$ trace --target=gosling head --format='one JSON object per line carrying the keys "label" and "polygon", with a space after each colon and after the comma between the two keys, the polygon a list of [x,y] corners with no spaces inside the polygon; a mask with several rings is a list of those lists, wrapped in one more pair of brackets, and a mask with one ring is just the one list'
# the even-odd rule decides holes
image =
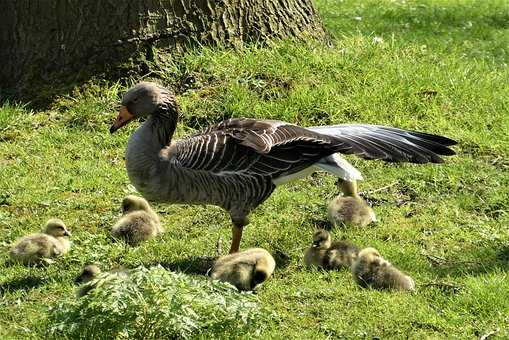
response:
{"label": "gosling head", "polygon": [[331,245],[331,237],[329,232],[323,229],[318,229],[313,235],[313,241],[312,246],[313,248],[322,249],[328,249]]}
{"label": "gosling head", "polygon": [[71,234],[64,223],[64,222],[59,219],[50,219],[46,224],[44,232],[45,234],[57,237],[71,236]]}
{"label": "gosling head", "polygon": [[377,249],[370,247],[361,250],[358,255],[357,258],[358,261],[363,262],[369,263],[375,265],[380,265],[385,262],[383,258],[381,256]]}
{"label": "gosling head", "polygon": [[122,202],[122,213],[125,214],[134,211],[140,211],[138,210],[149,211],[150,207],[148,203],[144,198],[132,195],[128,195],[130,196],[125,197]]}
{"label": "gosling head", "polygon": [[176,118],[178,110],[174,95],[167,89],[155,83],[149,82],[141,82],[128,90],[124,95],[121,102],[121,107],[116,120],[110,128],[110,132],[112,133],[131,122],[132,120],[154,114],[171,113]]}
{"label": "gosling head", "polygon": [[85,266],[81,274],[76,278],[75,283],[79,284],[84,283],[86,283],[93,280],[94,279],[101,273],[101,269],[96,265],[91,264],[93,265],[89,265]]}

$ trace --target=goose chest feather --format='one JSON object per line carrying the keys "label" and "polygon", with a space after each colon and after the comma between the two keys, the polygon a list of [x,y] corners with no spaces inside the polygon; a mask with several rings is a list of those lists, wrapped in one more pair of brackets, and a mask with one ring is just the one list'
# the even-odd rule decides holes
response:
{"label": "goose chest feather", "polygon": [[147,118],[129,140],[126,151],[126,167],[130,180],[140,193],[149,200],[169,203],[210,204],[222,207],[230,213],[234,228],[231,251],[238,251],[242,227],[248,223],[247,215],[270,195],[276,186],[304,176],[317,169],[324,170],[336,176],[343,182],[352,183],[362,179],[361,173],[339,155],[354,154],[366,159],[378,159],[391,162],[442,163],[441,155],[453,155],[454,151],[449,148],[456,141],[441,136],[375,125],[359,124],[346,124],[305,128],[281,121],[234,118],[226,120],[185,138],[172,141],[179,114],[179,109],[174,96],[170,91],[155,83],[142,82],[129,89],[122,99],[120,112],[110,130],[112,133],[137,118]]}

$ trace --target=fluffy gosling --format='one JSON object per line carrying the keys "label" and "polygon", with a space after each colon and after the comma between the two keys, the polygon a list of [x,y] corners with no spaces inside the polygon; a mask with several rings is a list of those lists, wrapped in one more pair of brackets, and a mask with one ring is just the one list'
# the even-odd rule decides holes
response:
{"label": "fluffy gosling", "polygon": [[156,213],[152,210],[147,201],[143,198],[132,195],[128,195],[122,202],[122,209],[123,215],[112,228],[112,234],[115,238],[122,239],[131,246],[135,246],[144,241],[149,240],[162,233],[164,230],[161,225],[159,218]]}
{"label": "fluffy gosling", "polygon": [[377,250],[373,248],[366,248],[361,250],[352,267],[352,272],[355,280],[361,287],[369,287],[377,289],[387,289],[408,290],[410,291],[415,289],[415,283],[411,277],[403,273],[383,258]]}
{"label": "fluffy gosling", "polygon": [[97,265],[88,265],[84,267],[84,268],[81,274],[75,279],[75,284],[82,284],[76,291],[76,296],[79,298],[85,295],[90,291],[96,287],[96,284],[88,283],[98,278],[102,271]]}
{"label": "fluffy gosling", "polygon": [[115,277],[128,277],[128,271],[122,268],[116,269],[108,272],[104,272],[96,265],[92,264],[85,266],[81,274],[75,279],[75,283],[80,285],[76,291],[76,296],[79,298],[87,294],[92,290],[104,284],[110,280]]}
{"label": "fluffy gosling", "polygon": [[345,267],[350,268],[358,254],[359,249],[354,245],[344,241],[340,241],[332,242],[330,234],[328,231],[321,229],[315,232],[313,236],[313,243],[311,247],[306,250],[304,257],[304,262],[307,267],[315,266],[327,269],[340,269]]}
{"label": "fluffy gosling", "polygon": [[48,263],[52,263],[54,258],[62,255],[69,251],[70,247],[70,242],[67,237],[71,235],[64,222],[59,219],[50,219],[46,224],[42,233],[32,234],[21,238],[13,244],[9,252],[10,257],[13,261],[25,264],[36,264],[44,262]]}
{"label": "fluffy gosling", "polygon": [[259,248],[253,248],[244,251],[223,256],[216,260],[211,270],[210,275],[212,279],[216,279],[224,282],[228,282],[233,285],[238,289],[247,291],[252,290],[259,284],[267,280],[272,274],[275,268],[275,260],[266,250]]}
{"label": "fluffy gosling", "polygon": [[320,267],[324,267],[326,261],[325,260],[327,253],[328,248],[330,247],[332,243],[330,233],[323,229],[318,229],[313,235],[313,242],[311,247],[307,249],[304,255],[304,261],[306,266],[309,267],[315,266]]}
{"label": "fluffy gosling", "polygon": [[373,222],[376,222],[376,215],[370,206],[359,196],[358,192],[357,181],[348,181],[340,180],[339,183],[342,193],[334,198],[328,205],[328,218],[333,226],[344,225],[355,225],[363,227]]}
{"label": "fluffy gosling", "polygon": [[86,265],[83,270],[81,274],[76,278],[75,283],[81,284],[83,283],[87,283],[93,280],[99,276],[102,272],[102,270],[96,265],[92,264],[90,265]]}
{"label": "fluffy gosling", "polygon": [[338,195],[328,204],[328,219],[333,226],[346,225],[355,225],[363,227],[373,222],[376,222],[376,217],[374,212],[372,209],[362,198],[353,196],[346,196]]}

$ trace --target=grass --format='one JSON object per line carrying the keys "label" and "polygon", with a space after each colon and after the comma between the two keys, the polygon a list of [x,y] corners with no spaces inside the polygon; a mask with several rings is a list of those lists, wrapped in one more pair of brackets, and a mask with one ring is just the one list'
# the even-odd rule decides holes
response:
{"label": "grass", "polygon": [[[177,134],[181,136],[224,118],[245,116],[280,119],[305,125],[351,122],[375,123],[442,134],[458,140],[457,154],[441,165],[387,164],[348,157],[367,179],[360,185],[381,221],[375,227],[333,230],[334,238],[344,237],[358,244],[377,247],[385,257],[416,279],[417,292],[409,294],[358,289],[348,272],[307,271],[301,261],[314,228],[324,224],[326,203],[337,193],[333,178],[322,173],[280,188],[251,216],[252,223],[245,229],[242,247],[260,246],[287,259],[257,294],[261,305],[276,313],[279,319],[268,323],[261,336],[265,338],[474,338],[499,328],[498,337],[509,338],[509,213],[509,67],[509,5],[504,1],[346,1],[320,0],[316,4],[334,41],[333,46],[276,42],[267,47],[251,46],[236,50],[202,48],[164,65],[160,78],[177,92],[183,114]],[[32,113],[28,107],[6,102],[0,109],[0,245],[5,249],[0,256],[0,338],[39,338],[45,333],[49,307],[73,299],[73,280],[85,263],[98,262],[107,267],[118,265],[132,267],[162,264],[192,274],[200,256],[214,254],[216,238],[230,239],[228,216],[216,207],[156,205],[167,230],[162,239],[129,249],[110,241],[108,231],[120,212],[120,200],[131,191],[122,160],[126,143],[136,124],[113,136],[108,132],[120,94],[127,88],[119,84],[96,80],[55,101],[51,109]],[[50,267],[34,268],[6,264],[8,244],[26,233],[38,231],[47,219],[54,216],[62,218],[73,232],[73,251]]]}

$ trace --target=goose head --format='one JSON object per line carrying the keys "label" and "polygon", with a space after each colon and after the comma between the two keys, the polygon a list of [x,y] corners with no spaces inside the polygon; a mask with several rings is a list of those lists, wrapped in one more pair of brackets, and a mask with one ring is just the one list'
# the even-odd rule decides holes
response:
{"label": "goose head", "polygon": [[59,219],[50,219],[46,224],[44,232],[45,234],[57,237],[71,236],[71,234],[64,223],[64,222]]}
{"label": "goose head", "polygon": [[110,129],[110,133],[112,133],[136,119],[163,112],[167,113],[172,111],[176,116],[177,109],[174,95],[167,89],[155,83],[149,82],[140,82],[128,90],[124,95],[120,104],[120,109],[117,117]]}
{"label": "goose head", "polygon": [[144,198],[132,195],[128,195],[130,196],[125,197],[122,202],[122,213],[125,214],[134,211],[138,211],[140,210],[147,211],[151,210],[148,203]]}
{"label": "goose head", "polygon": [[331,245],[331,237],[329,232],[323,229],[318,229],[313,235],[313,241],[312,246],[313,248],[322,249],[328,249]]}

